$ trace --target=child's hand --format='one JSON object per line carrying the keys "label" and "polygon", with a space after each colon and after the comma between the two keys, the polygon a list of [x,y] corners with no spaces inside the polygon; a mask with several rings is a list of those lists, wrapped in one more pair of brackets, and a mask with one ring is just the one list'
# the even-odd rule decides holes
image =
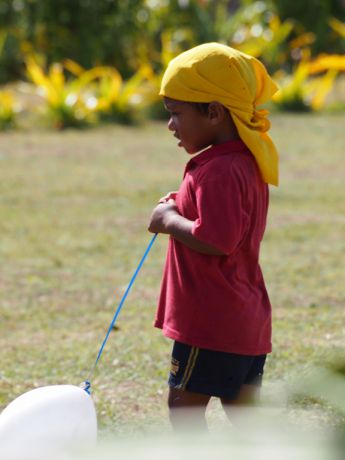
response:
{"label": "child's hand", "polygon": [[169,226],[176,216],[180,215],[177,210],[177,207],[174,199],[171,198],[163,202],[160,202],[154,209],[152,213],[148,228],[149,231],[153,233],[165,233],[170,234]]}
{"label": "child's hand", "polygon": [[170,192],[166,195],[159,199],[159,203],[165,203],[169,201],[171,199],[175,201],[177,196],[178,191],[173,191],[171,192]]}

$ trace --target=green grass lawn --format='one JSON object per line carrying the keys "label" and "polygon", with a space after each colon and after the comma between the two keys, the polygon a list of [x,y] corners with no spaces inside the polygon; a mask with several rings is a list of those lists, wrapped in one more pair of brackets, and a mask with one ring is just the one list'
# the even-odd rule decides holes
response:
{"label": "green grass lawn", "polygon": [[[146,228],[150,211],[160,196],[178,187],[187,157],[163,124],[152,124],[141,128],[104,127],[85,131],[68,131],[61,133],[34,130],[2,134],[0,149],[0,221],[1,305],[0,339],[1,353],[0,382],[0,408],[23,392],[38,386],[67,383],[78,384],[87,378],[116,307],[151,237]],[[273,382],[289,383],[296,368],[300,376],[314,363],[330,362],[344,353],[345,337],[344,283],[345,223],[345,150],[344,119],[342,115],[274,115],[272,133],[281,154],[281,186],[272,190],[269,220],[262,251],[262,264],[274,311],[274,351],[266,364],[266,389]],[[164,430],[168,427],[165,383],[169,367],[170,344],[152,324],[167,242],[166,236],[159,236],[118,320],[118,328],[112,332],[92,382],[100,426],[104,432],[121,433],[155,428]],[[339,419],[327,406],[311,398],[287,401],[287,409],[293,412],[297,408],[312,409],[317,423],[338,423]],[[210,416],[218,417],[216,405]]]}

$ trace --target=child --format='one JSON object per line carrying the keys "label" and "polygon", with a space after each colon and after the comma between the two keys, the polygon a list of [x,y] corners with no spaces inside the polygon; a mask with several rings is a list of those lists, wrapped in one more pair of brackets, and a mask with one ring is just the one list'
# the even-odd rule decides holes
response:
{"label": "child", "polygon": [[168,127],[188,154],[198,154],[187,163],[183,181],[178,192],[167,194],[153,210],[148,231],[170,235],[169,244],[155,326],[162,329],[165,335],[174,340],[169,386],[168,402],[171,422],[175,429],[182,428],[185,414],[180,408],[193,408],[198,410],[198,423],[200,427],[206,427],[205,410],[211,396],[219,397],[227,413],[230,406],[252,402],[261,383],[266,356],[271,350],[271,308],[259,263],[259,249],[265,230],[268,202],[268,184],[278,185],[278,154],[267,132],[270,126],[264,110],[257,110],[256,106],[268,101],[277,89],[264,67],[258,60],[224,45],[209,42],[183,53],[171,61],[163,77],[160,94],[170,115]]}

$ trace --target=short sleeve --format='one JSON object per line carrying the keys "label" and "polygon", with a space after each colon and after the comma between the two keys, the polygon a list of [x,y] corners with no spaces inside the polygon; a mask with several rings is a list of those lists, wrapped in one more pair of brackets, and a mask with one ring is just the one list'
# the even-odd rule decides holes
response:
{"label": "short sleeve", "polygon": [[238,176],[223,173],[211,179],[205,179],[196,185],[195,192],[196,203],[198,218],[193,222],[192,233],[197,239],[218,249],[228,255],[232,254],[238,247],[245,236],[249,226],[249,211],[245,208],[248,201],[244,194],[243,184]]}

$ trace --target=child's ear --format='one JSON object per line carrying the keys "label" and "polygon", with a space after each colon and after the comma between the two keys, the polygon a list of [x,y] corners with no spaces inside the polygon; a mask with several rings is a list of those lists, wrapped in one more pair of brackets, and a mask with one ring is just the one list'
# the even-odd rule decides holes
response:
{"label": "child's ear", "polygon": [[224,120],[226,108],[223,105],[216,101],[209,103],[208,110],[208,117],[210,121],[213,125],[216,125],[220,123]]}

